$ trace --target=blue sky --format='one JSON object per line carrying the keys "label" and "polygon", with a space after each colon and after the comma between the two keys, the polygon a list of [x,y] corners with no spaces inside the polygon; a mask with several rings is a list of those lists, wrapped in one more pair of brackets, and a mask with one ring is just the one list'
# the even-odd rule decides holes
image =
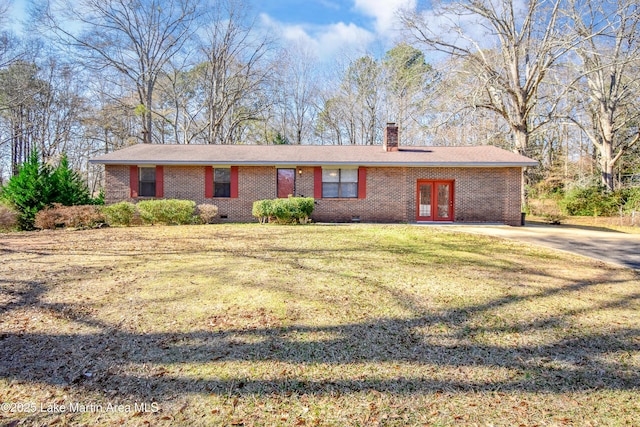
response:
{"label": "blue sky", "polygon": [[265,0],[256,2],[257,10],[284,23],[291,24],[328,25],[340,22],[352,22],[359,26],[372,28],[371,24],[372,20],[355,9],[353,0],[346,1],[330,0]]}
{"label": "blue sky", "polygon": [[414,9],[418,0],[256,0],[255,5],[261,24],[278,32],[284,41],[300,44],[316,54],[322,60],[327,60],[343,52],[360,52],[390,48],[399,37],[396,11],[402,7]]}
{"label": "blue sky", "polygon": [[[278,36],[286,43],[299,44],[318,56],[322,60],[328,60],[344,52],[363,52],[378,49],[389,49],[398,37],[395,13],[401,7],[415,8],[417,0],[250,0],[252,5],[252,13],[257,14],[259,26]],[[15,29],[19,29],[19,22],[26,18],[25,5],[29,0],[10,0],[12,4],[11,15],[7,23]]]}

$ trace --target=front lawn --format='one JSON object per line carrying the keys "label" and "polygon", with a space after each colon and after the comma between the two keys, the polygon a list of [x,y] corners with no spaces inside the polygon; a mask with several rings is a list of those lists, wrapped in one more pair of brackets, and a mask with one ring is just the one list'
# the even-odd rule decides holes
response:
{"label": "front lawn", "polygon": [[150,227],[2,234],[0,242],[0,423],[35,425],[232,425],[255,426],[564,425],[634,425],[640,417],[640,282],[635,272],[583,258],[515,242],[433,228],[397,225],[277,226],[251,224],[166,227]]}

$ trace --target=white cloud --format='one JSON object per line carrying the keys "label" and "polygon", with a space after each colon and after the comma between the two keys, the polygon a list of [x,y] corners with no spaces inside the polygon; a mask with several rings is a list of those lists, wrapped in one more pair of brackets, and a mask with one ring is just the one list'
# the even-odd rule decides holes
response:
{"label": "white cloud", "polygon": [[[330,24],[323,25],[307,23],[297,23],[293,24],[281,22],[267,14],[261,13],[260,17],[263,25],[269,32],[279,34],[285,42],[298,44],[315,53],[321,62],[332,59],[341,54],[363,54],[377,43],[385,49],[391,44],[401,26],[397,14],[400,9],[416,10],[418,0],[351,0],[351,9],[348,16],[359,15],[359,18],[365,17],[373,24],[372,28],[366,28],[348,20],[343,20]],[[340,10],[342,6],[334,0],[315,0],[328,9]]]}
{"label": "white cloud", "polygon": [[318,2],[325,7],[329,9],[338,10],[340,10],[340,4],[337,3],[329,0],[319,0]]}
{"label": "white cloud", "polygon": [[372,33],[352,23],[346,24],[341,22],[324,27],[317,37],[320,47],[321,56],[334,54],[341,51],[352,49],[359,49],[364,51],[370,43],[374,41],[375,37]]}
{"label": "white cloud", "polygon": [[417,0],[355,0],[355,10],[375,19],[375,29],[378,34],[385,34],[397,28],[398,26],[397,12],[401,9],[409,9],[413,10],[416,8]]}
{"label": "white cloud", "polygon": [[296,24],[287,24],[276,21],[267,14],[261,14],[261,20],[263,25],[273,31],[278,31],[285,41],[298,44],[314,52],[321,61],[332,59],[339,53],[351,50],[365,51],[369,45],[375,40],[375,35],[367,30],[352,23],[347,24],[343,22],[326,25]]}

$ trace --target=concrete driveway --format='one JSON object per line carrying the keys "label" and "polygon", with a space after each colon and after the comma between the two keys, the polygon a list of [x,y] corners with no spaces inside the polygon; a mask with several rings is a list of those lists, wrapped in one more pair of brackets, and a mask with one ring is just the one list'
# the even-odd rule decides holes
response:
{"label": "concrete driveway", "polygon": [[498,225],[462,225],[454,224],[449,227],[462,232],[483,234],[521,241],[566,251],[608,262],[640,271],[640,234],[631,234],[594,228],[574,226],[535,225],[529,224],[523,227],[514,227]]}

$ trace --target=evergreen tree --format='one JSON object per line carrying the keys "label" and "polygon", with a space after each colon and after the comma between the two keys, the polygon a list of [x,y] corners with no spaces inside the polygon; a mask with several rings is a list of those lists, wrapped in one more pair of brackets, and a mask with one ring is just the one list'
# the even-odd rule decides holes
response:
{"label": "evergreen tree", "polygon": [[58,167],[52,172],[51,177],[53,192],[51,199],[51,203],[59,203],[65,206],[91,204],[92,202],[87,184],[77,171],[70,169],[67,155],[63,154],[62,158]]}
{"label": "evergreen tree", "polygon": [[40,163],[38,151],[34,150],[30,155],[27,161],[20,166],[18,174],[12,177],[0,195],[1,199],[11,205],[19,212],[18,225],[22,230],[33,230],[36,213],[42,209],[55,203],[59,203],[66,206],[100,203],[91,199],[88,187],[80,175],[69,167],[67,156],[63,155],[59,166],[54,169],[49,165]]}
{"label": "evergreen tree", "polygon": [[51,176],[52,172],[49,166],[40,164],[38,151],[34,150],[30,155],[27,161],[20,166],[17,174],[10,179],[6,187],[4,187],[1,195],[2,199],[14,207],[19,213],[18,224],[21,229],[26,230],[32,230],[36,213],[48,205],[51,199],[53,191]]}
{"label": "evergreen tree", "polygon": [[275,145],[286,145],[290,144],[290,143],[287,137],[282,135],[279,131],[273,141],[274,146]]}

